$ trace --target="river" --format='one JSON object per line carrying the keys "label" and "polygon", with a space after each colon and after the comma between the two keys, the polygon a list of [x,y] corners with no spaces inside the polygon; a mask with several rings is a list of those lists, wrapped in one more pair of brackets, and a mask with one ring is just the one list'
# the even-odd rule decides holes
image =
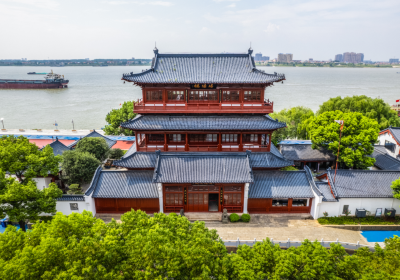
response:
{"label": "river", "polygon": [[[4,118],[5,128],[46,129],[53,129],[56,120],[59,129],[72,129],[72,119],[76,129],[98,129],[106,125],[105,116],[112,108],[119,108],[121,103],[128,100],[136,100],[142,96],[140,88],[121,81],[122,74],[130,72],[138,73],[150,67],[128,66],[111,66],[109,67],[53,67],[54,72],[64,75],[70,81],[67,89],[37,89],[33,90],[17,89],[0,89],[0,118]],[[283,84],[277,83],[273,86],[266,89],[266,97],[273,101],[275,111],[296,106],[304,106],[316,111],[322,103],[332,97],[339,96],[365,95],[376,98],[380,97],[390,104],[394,104],[396,99],[400,99],[400,68],[373,69],[369,68],[324,68],[282,67],[266,67],[258,66],[258,68],[270,73],[276,72],[285,74],[287,79]],[[42,79],[43,75],[27,75],[27,72],[49,72],[51,67],[0,67],[0,79]]]}

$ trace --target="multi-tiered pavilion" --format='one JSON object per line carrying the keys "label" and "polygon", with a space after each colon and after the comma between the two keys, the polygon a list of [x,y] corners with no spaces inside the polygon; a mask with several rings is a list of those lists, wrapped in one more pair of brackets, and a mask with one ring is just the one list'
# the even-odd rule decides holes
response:
{"label": "multi-tiered pavilion", "polygon": [[283,212],[310,213],[312,202],[316,189],[309,170],[295,172],[279,171],[280,168],[293,165],[293,161],[286,160],[271,142],[271,135],[273,131],[286,126],[286,124],[273,119],[268,114],[273,112],[273,104],[265,95],[266,88],[286,79],[283,74],[268,74],[256,68],[251,49],[245,54],[161,54],[155,49],[151,69],[138,73],[124,74],[122,80],[133,83],[142,89],[142,98],[135,103],[134,112],[138,114],[134,119],[122,124],[122,127],[134,130],[136,138],[135,143],[126,155],[120,160],[113,162],[119,169],[110,171],[99,168],[86,195],[94,199],[97,213],[128,211],[132,208],[148,211],[177,212],[183,209],[187,212],[220,212],[225,208],[231,212],[243,213],[252,212]]}

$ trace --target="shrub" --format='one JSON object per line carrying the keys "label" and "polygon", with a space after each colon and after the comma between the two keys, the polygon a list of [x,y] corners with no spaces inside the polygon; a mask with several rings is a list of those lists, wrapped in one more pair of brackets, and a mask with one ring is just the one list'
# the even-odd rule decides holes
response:
{"label": "shrub", "polygon": [[249,214],[244,214],[241,216],[241,220],[244,222],[249,222],[251,218]]}
{"label": "shrub", "polygon": [[82,190],[79,185],[80,184],[72,184],[68,187],[69,191],[68,189],[67,194],[83,194]]}
{"label": "shrub", "polygon": [[229,218],[231,222],[236,222],[240,220],[240,216],[238,214],[234,213],[230,215]]}
{"label": "shrub", "polygon": [[110,149],[107,156],[110,159],[119,159],[125,154],[124,151],[118,148],[114,148],[116,149]]}
{"label": "shrub", "polygon": [[328,212],[324,211],[326,212],[323,212],[323,216],[326,217],[328,217]]}

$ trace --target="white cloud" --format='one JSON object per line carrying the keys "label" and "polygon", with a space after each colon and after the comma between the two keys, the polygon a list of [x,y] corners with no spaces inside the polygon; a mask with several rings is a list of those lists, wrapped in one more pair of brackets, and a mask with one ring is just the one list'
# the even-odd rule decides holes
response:
{"label": "white cloud", "polygon": [[17,3],[44,9],[56,9],[59,5],[60,4],[56,2],[58,1],[50,0],[8,0],[4,1],[6,2],[10,2],[14,4],[16,4]]}
{"label": "white cloud", "polygon": [[271,33],[280,29],[280,27],[278,25],[270,23],[268,23],[267,27],[264,31],[268,33]]}
{"label": "white cloud", "polygon": [[112,5],[121,5],[129,3],[130,2],[124,1],[106,1],[103,3],[106,3]]}
{"label": "white cloud", "polygon": [[113,1],[105,1],[103,2],[112,5],[118,5],[129,4],[133,4],[142,6],[146,5],[159,6],[165,6],[163,7],[173,6],[174,4],[170,2],[164,1],[154,1],[146,2],[132,1],[130,2],[126,1],[122,1],[117,0]]}
{"label": "white cloud", "polygon": [[219,2],[237,2],[241,0],[214,0],[212,1]]}
{"label": "white cloud", "polygon": [[150,16],[141,16],[143,17],[138,17],[127,19],[123,19],[118,21],[125,23],[141,23],[145,22],[154,21],[155,19],[154,17]]}
{"label": "white cloud", "polygon": [[235,8],[236,7],[236,3],[233,3],[227,6],[229,8]]}
{"label": "white cloud", "polygon": [[150,5],[159,6],[170,6],[174,5],[174,4],[170,2],[160,1],[153,1],[155,2],[151,2],[147,3]]}

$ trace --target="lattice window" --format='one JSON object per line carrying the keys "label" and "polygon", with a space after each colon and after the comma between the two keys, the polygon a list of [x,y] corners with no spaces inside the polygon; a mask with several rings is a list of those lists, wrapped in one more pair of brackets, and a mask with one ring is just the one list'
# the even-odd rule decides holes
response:
{"label": "lattice window", "polygon": [[258,134],[243,134],[243,140],[241,141],[248,143],[258,143]]}
{"label": "lattice window", "polygon": [[218,134],[190,134],[189,137],[190,142],[218,142]]}
{"label": "lattice window", "polygon": [[149,142],[162,142],[163,144],[164,140],[164,134],[149,134],[148,136]]}
{"label": "lattice window", "polygon": [[178,91],[175,90],[171,91],[167,91],[168,100],[171,101],[177,101],[181,102],[185,101],[185,92],[183,91]]}
{"label": "lattice window", "polygon": [[241,205],[242,203],[242,194],[228,193],[224,193],[224,205]]}
{"label": "lattice window", "polygon": [[162,90],[149,90],[147,91],[146,92],[146,101],[163,101]]}
{"label": "lattice window", "polygon": [[262,100],[261,99],[261,91],[256,91],[252,90],[254,91],[244,91],[244,101],[249,102],[253,102]]}
{"label": "lattice window", "polygon": [[238,141],[238,134],[222,134],[222,142],[227,143],[237,143]]}
{"label": "lattice window", "polygon": [[169,134],[169,141],[172,142],[185,142],[185,136],[187,135],[183,134]]}
{"label": "lattice window", "polygon": [[174,206],[183,205],[183,194],[179,193],[167,193],[165,194],[166,198],[166,206]]}
{"label": "lattice window", "polygon": [[222,95],[223,101],[230,102],[238,102],[239,100],[239,92],[238,90],[234,90],[232,91],[223,91]]}
{"label": "lattice window", "polygon": [[218,101],[218,91],[190,91],[189,94],[189,101],[196,101],[200,102],[211,101]]}

